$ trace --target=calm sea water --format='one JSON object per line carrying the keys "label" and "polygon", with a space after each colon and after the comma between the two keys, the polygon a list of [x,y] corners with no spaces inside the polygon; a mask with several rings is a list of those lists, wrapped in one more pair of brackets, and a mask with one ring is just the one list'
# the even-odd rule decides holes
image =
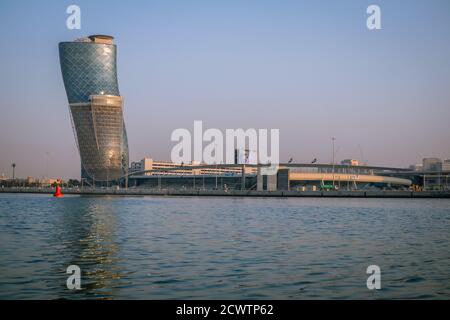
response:
{"label": "calm sea water", "polygon": [[[429,298],[450,299],[450,199],[318,199],[228,198],[108,197],[68,196],[58,200],[46,195],[0,194],[0,299],[76,299],[87,298],[162,299],[344,299]],[[81,267],[81,291],[69,291],[66,286],[66,267],[74,264]],[[366,286],[366,267],[373,264],[380,266],[382,290],[369,291]]]}

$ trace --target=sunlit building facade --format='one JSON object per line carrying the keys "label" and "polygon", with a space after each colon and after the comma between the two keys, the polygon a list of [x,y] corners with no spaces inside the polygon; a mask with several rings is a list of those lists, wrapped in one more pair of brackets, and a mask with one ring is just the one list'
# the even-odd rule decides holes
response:
{"label": "sunlit building facade", "polygon": [[79,151],[81,163],[81,178],[97,182],[118,180],[128,173],[128,146],[123,114],[123,100],[119,93],[116,62],[116,47],[111,36],[94,35],[71,42],[63,42],[59,44],[59,52],[62,75],[69,104],[70,113],[76,141]]}

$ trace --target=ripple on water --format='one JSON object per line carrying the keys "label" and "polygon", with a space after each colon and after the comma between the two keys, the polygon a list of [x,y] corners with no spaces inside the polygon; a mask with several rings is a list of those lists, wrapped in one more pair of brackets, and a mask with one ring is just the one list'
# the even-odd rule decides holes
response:
{"label": "ripple on water", "polygon": [[[450,200],[419,199],[302,199],[120,197],[65,197],[58,201],[42,195],[16,195],[0,194],[0,299],[78,299],[82,298],[193,299],[386,299],[391,298],[450,299],[449,237],[450,231]],[[82,291],[73,292],[66,289],[66,267],[77,263],[82,269]],[[366,289],[367,265],[379,264],[382,274],[382,290],[375,292]]]}

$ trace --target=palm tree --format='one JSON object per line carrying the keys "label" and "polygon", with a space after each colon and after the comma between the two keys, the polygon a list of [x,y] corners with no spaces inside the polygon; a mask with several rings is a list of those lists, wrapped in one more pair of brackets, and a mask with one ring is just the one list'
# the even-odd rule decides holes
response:
{"label": "palm tree", "polygon": [[13,169],[13,177],[12,177],[14,181],[15,179],[15,169],[16,165],[17,164],[13,163],[11,165]]}

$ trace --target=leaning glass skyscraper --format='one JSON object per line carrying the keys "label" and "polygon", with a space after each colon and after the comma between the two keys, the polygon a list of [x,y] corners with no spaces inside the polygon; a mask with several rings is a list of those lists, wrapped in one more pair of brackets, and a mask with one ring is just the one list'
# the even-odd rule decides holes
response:
{"label": "leaning glass skyscraper", "polygon": [[81,161],[81,178],[95,183],[109,181],[118,180],[128,172],[128,149],[127,138],[123,115],[123,100],[119,93],[116,62],[116,46],[113,42],[113,37],[101,35],[94,35],[86,38],[79,39],[72,42],[63,42],[59,44],[59,52],[62,74],[67,95],[72,123]]}

